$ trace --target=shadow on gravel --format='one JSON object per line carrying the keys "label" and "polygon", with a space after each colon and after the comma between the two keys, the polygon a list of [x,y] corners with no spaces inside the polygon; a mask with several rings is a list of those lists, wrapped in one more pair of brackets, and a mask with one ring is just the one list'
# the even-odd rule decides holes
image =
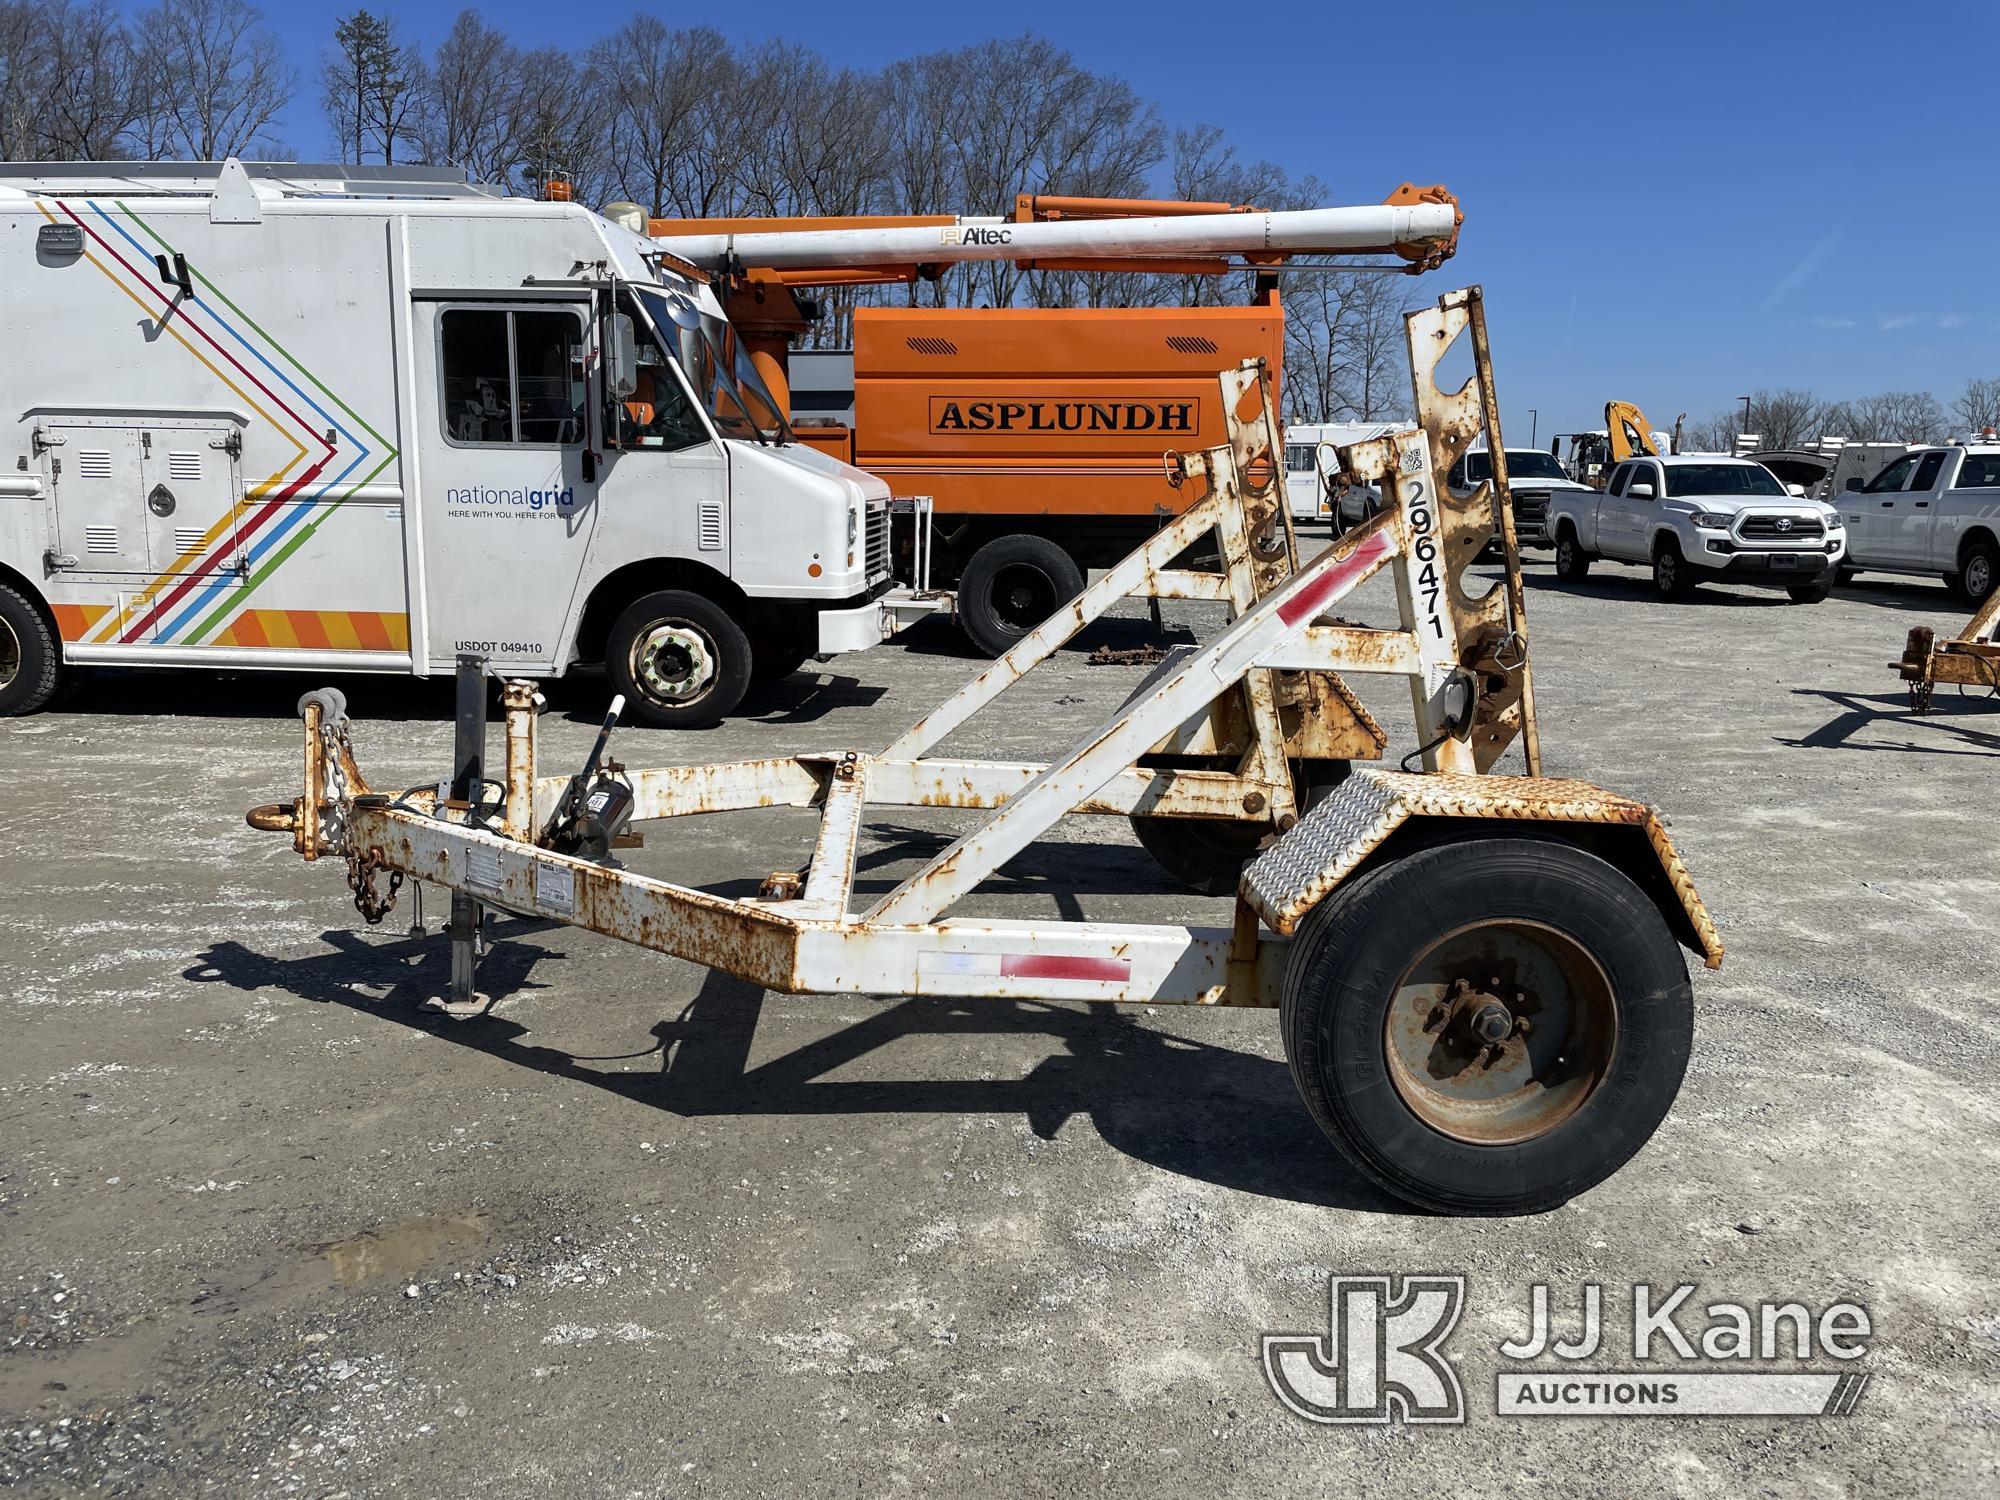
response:
{"label": "shadow on gravel", "polygon": [[1738,585],[1702,584],[1685,600],[1667,601],[1657,596],[1648,573],[1637,569],[1616,573],[1594,573],[1580,584],[1563,580],[1550,573],[1523,573],[1524,589],[1563,594],[1579,598],[1601,597],[1634,600],[1682,608],[1715,607],[1755,608],[1777,607],[1810,609],[1812,605],[1796,606],[1781,589]]}
{"label": "shadow on gravel", "polygon": [[[1192,643],[1197,637],[1185,626],[1169,625],[1156,631],[1149,619],[1120,617],[1095,620],[1062,648],[1062,653],[1089,652],[1103,647],[1126,649],[1149,643],[1165,645]],[[889,646],[876,649],[901,650],[909,654],[962,659],[973,665],[965,680],[970,681],[990,660],[977,650],[953,621],[935,616],[921,621],[899,634]],[[1222,618],[1219,608],[1214,617],[1219,624]]]}
{"label": "shadow on gravel", "polygon": [[226,719],[297,719],[300,696],[323,686],[337,687],[346,697],[356,720],[452,720],[454,684],[450,675],[424,680],[399,675],[346,674],[330,671],[225,673],[203,670],[80,668],[73,670],[49,712],[56,714],[208,717]]}
{"label": "shadow on gravel", "polygon": [[1971,617],[1975,606],[1961,600],[1936,581],[1873,577],[1837,586],[1834,597],[1840,600],[1903,611],[1927,614],[1941,614],[1962,620]]}
{"label": "shadow on gravel", "polygon": [[[1162,1170],[1259,1196],[1361,1212],[1420,1215],[1375,1189],[1349,1167],[1311,1121],[1281,1061],[1157,1032],[1123,1008],[1016,1001],[931,999],[875,1002],[866,1020],[754,1066],[749,1060],[766,993],[714,970],[679,1016],[653,1027],[651,1045],[617,1057],[583,1057],[532,1043],[528,1027],[492,1010],[462,1021],[422,1007],[448,980],[448,951],[441,937],[370,942],[349,931],[323,935],[333,951],[295,959],[270,958],[229,940],[206,949],[183,977],[248,990],[275,987],[314,1002],[338,1004],[516,1065],[684,1117],[1019,1114],[1046,1140],[1074,1116],[1087,1116],[1108,1145]],[[973,1038],[1025,1031],[1055,1037],[1066,1049],[1018,1078],[888,1080],[828,1077],[907,1037]],[[538,964],[567,955],[510,940],[550,926],[542,922],[501,921],[480,970],[480,982],[498,1002],[544,986],[531,978]],[[662,1061],[657,1074],[598,1069],[655,1055]]]}
{"label": "shadow on gravel", "polygon": [[[1904,693],[1860,695],[1817,689],[1793,689],[1794,696],[1821,698],[1842,710],[1822,727],[1801,738],[1778,737],[1778,743],[1797,748],[1858,750],[1862,751],[2000,758],[2000,733],[1962,721],[1976,717],[2000,723],[2000,701],[1987,694],[1956,696],[1948,686],[1940,686],[1929,714],[1914,714]],[[1880,731],[1889,731],[1894,737],[1878,736]]]}

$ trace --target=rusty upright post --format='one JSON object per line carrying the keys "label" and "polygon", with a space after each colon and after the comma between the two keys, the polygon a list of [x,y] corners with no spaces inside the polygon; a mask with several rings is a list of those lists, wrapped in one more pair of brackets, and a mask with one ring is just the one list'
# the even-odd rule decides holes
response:
{"label": "rusty upright post", "polygon": [[1507,601],[1521,666],[1521,715],[1522,743],[1528,776],[1541,776],[1541,760],[1528,647],[1524,589],[1503,444],[1481,288],[1473,287],[1469,295],[1470,320],[1476,376],[1479,384],[1490,456],[1491,483],[1505,556]]}
{"label": "rusty upright post", "polygon": [[[477,808],[483,791],[486,718],[486,659],[464,654],[459,657],[456,682],[455,740],[450,800],[469,809]],[[451,972],[448,1005],[470,1007],[476,1002],[476,975],[477,943],[483,912],[480,902],[460,889],[453,890],[448,931],[451,942]]]}

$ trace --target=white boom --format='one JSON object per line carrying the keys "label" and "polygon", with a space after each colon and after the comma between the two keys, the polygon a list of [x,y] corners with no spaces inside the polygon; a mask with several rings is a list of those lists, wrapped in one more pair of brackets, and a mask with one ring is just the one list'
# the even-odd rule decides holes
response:
{"label": "white boom", "polygon": [[674,255],[709,271],[731,262],[774,270],[1041,259],[1201,256],[1237,253],[1314,253],[1384,251],[1392,246],[1447,241],[1456,230],[1457,210],[1453,204],[1416,203],[1270,212],[1018,222],[1001,218],[962,218],[948,225],[657,236],[657,242]]}

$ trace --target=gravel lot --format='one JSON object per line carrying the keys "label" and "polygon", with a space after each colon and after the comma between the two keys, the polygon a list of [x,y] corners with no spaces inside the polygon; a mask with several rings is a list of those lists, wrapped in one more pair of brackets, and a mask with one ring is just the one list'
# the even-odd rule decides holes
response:
{"label": "gravel lot", "polygon": [[[506,922],[481,978],[504,997],[490,1017],[455,1023],[415,1003],[443,985],[445,941],[406,936],[408,896],[384,928],[360,932],[340,875],[243,826],[243,808],[296,791],[298,679],[131,675],[94,679],[47,715],[0,725],[0,884],[8,917],[0,1057],[0,1482],[30,1492],[302,1495],[1327,1493],[1355,1489],[1574,1494],[1993,1494],[2000,1458],[2000,1032],[1990,994],[2000,876],[1990,817],[2000,766],[2000,709],[1949,697],[1913,720],[1888,663],[1911,623],[1955,630],[1965,613],[1936,586],[1867,580],[1818,607],[1744,589],[1655,604],[1639,571],[1612,567],[1572,590],[1530,562],[1530,608],[1547,766],[1661,804],[1731,952],[1719,973],[1698,970],[1695,1062],[1672,1116],[1638,1160],[1568,1208],[1530,1220],[1456,1221],[1412,1216],[1350,1175],[1298,1105],[1270,1014],[776,996],[584,933]],[[1707,1301],[1860,1302],[1873,1318],[1865,1399],[1844,1419],[1519,1419],[1495,1415],[1495,1380],[1537,1281],[1572,1326],[1582,1282],[1604,1285],[1607,1368],[1629,1367],[1631,1285],[1700,1283],[1684,1327]],[[1280,1409],[1259,1372],[1261,1332],[1326,1330],[1329,1273],[1463,1273],[1467,1308],[1448,1346],[1468,1393],[1465,1427],[1314,1427]],[[875,749],[975,670],[934,630],[778,686],[745,717],[701,735],[622,731],[616,754],[639,765],[827,748]],[[1226,920],[1229,906],[1175,895],[1119,822],[1074,819],[978,898],[991,914]],[[1102,719],[1139,675],[1071,652],[950,748],[1005,759],[1045,758]],[[727,890],[800,860],[812,819],[787,812],[655,828],[636,866]],[[447,764],[451,685],[349,680],[362,764],[386,781],[431,779]],[[879,891],[964,823],[914,813],[872,827],[861,880]],[[546,771],[582,756],[601,694],[586,683],[558,687],[542,733]],[[1408,749],[1400,687],[1370,694]],[[1110,623],[1094,639],[1134,644],[1138,626]],[[1215,617],[1189,605],[1169,618],[1205,630]]]}

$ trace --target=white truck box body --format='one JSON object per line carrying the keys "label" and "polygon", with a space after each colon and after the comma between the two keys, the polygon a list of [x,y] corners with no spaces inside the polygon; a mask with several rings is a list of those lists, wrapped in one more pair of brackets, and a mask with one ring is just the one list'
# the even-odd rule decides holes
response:
{"label": "white truck box body", "polygon": [[[888,585],[886,484],[803,447],[724,438],[704,411],[701,440],[675,451],[607,447],[600,331],[612,281],[673,289],[719,320],[707,286],[661,267],[652,244],[579,206],[439,190],[439,196],[319,196],[244,180],[215,193],[63,190],[60,170],[27,188],[1,168],[0,281],[6,289],[0,404],[14,422],[0,464],[0,567],[47,602],[69,661],[436,672],[471,650],[509,674],[558,675],[577,659],[585,604],[622,569],[660,558],[707,570],[747,600],[748,629],[764,599],[822,611],[821,630],[841,650],[880,639],[881,613],[870,601]],[[442,370],[445,327],[508,332],[500,398]],[[181,256],[190,286],[174,286]]]}

